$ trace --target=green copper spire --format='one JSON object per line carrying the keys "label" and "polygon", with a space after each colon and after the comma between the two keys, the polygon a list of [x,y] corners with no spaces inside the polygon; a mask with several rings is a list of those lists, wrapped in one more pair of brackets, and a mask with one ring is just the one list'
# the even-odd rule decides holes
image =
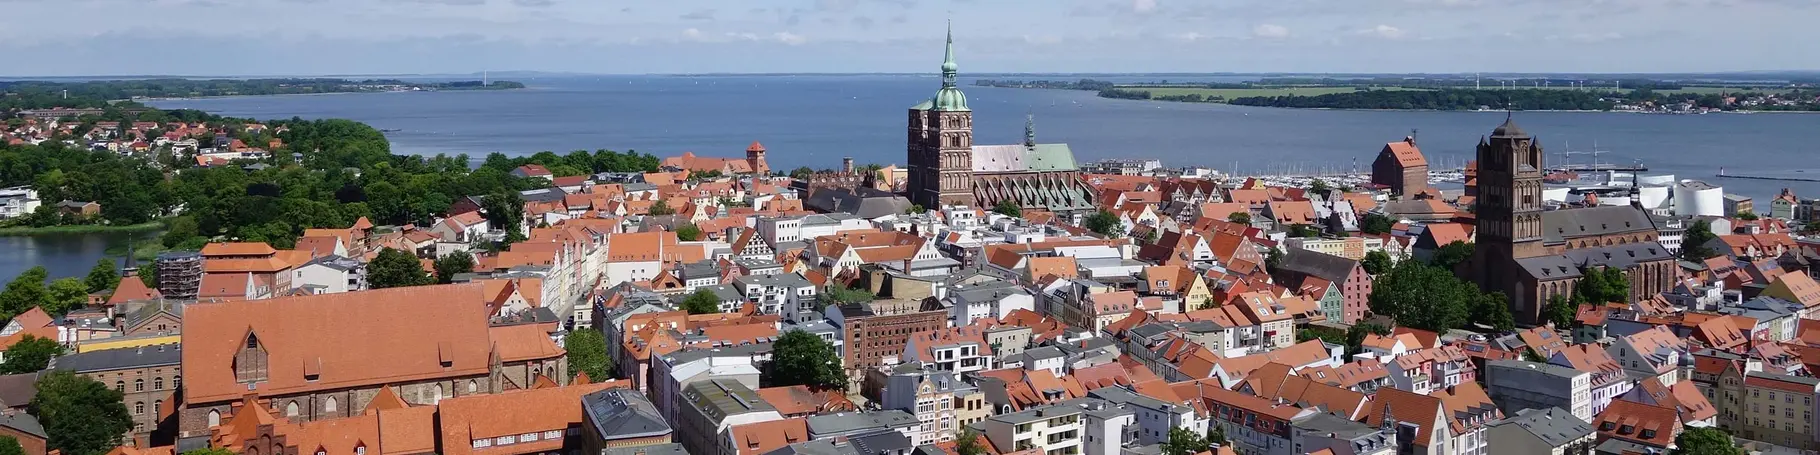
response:
{"label": "green copper spire", "polygon": [[934,99],[934,111],[970,111],[967,105],[966,97],[957,87],[958,66],[955,62],[953,48],[952,27],[950,22],[948,29],[944,61],[942,65],[942,87]]}
{"label": "green copper spire", "polygon": [[952,31],[951,20],[948,27],[943,65],[942,66],[943,86],[947,88],[956,86],[956,82],[958,66],[954,57]]}
{"label": "green copper spire", "polygon": [[1034,114],[1027,114],[1024,145],[1030,148],[1034,148],[1036,145],[1036,135],[1034,123]]}

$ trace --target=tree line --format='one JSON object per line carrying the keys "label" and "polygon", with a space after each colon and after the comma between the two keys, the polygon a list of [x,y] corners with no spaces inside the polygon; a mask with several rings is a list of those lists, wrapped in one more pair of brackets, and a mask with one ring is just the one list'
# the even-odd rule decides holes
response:
{"label": "tree line", "polygon": [[1297,108],[1439,110],[1512,109],[1541,110],[1611,110],[1616,104],[1611,98],[1615,93],[1566,90],[1527,89],[1517,90],[1450,89],[1431,90],[1369,90],[1308,96],[1269,96],[1241,97],[1230,99],[1230,104],[1251,106]]}
{"label": "tree line", "polygon": [[513,89],[525,87],[522,83],[510,81],[489,81],[484,87],[480,81],[427,82],[409,82],[393,79],[356,80],[325,78],[229,79],[182,79],[165,78],[159,79],[64,82],[30,81],[0,82],[0,109],[38,109],[56,107],[86,108],[103,107],[110,101],[138,98],[156,98],[366,92],[383,90],[382,86],[390,86],[436,90],[491,89]]}

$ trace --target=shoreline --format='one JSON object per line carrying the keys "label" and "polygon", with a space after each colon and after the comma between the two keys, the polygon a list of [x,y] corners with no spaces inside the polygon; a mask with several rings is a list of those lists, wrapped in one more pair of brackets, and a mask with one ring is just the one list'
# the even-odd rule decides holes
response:
{"label": "shoreline", "polygon": [[116,101],[151,102],[242,98],[251,97],[279,97],[302,96],[320,96],[370,94],[413,93],[453,91],[454,92],[508,91],[529,89],[529,86],[524,88],[470,89],[450,89],[383,91],[356,91],[334,92],[306,93],[256,94],[188,97],[142,97]]}
{"label": "shoreline", "polygon": [[0,236],[15,237],[44,236],[54,235],[75,234],[126,233],[154,231],[165,228],[163,219],[149,222],[131,225],[69,225],[34,227],[17,226],[4,228],[0,228]]}
{"label": "shoreline", "polygon": [[[1229,102],[1197,101],[1183,101],[1151,98],[1144,99],[1107,97],[1094,94],[1095,98],[1111,100],[1189,104],[1206,104],[1268,109],[1333,111],[1379,112],[1505,112],[1497,109],[1461,109],[1457,110],[1435,109],[1373,109],[1357,108],[1256,106],[1235,104]],[[1679,113],[1673,112],[1653,112],[1618,110],[1557,110],[1525,109],[1521,112],[1570,113],[1610,113],[1633,114],[1666,115],[1742,114],[1820,114],[1820,110],[1744,110]],[[1094,93],[1087,90],[1039,87],[1014,87],[987,85],[977,87],[1004,89],[1029,90],[1055,90]]]}

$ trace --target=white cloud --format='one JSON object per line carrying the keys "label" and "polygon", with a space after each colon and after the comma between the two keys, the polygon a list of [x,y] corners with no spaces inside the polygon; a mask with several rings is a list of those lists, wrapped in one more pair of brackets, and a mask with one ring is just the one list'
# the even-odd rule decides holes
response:
{"label": "white cloud", "polygon": [[1157,0],[1133,0],[1132,11],[1139,13],[1148,13],[1154,11],[1157,7]]}
{"label": "white cloud", "polygon": [[803,36],[788,32],[778,32],[773,34],[773,39],[781,43],[789,45],[799,45],[807,42],[807,38]]}
{"label": "white cloud", "polygon": [[1399,39],[1407,36],[1407,32],[1397,27],[1383,24],[1374,27],[1360,31],[1360,34],[1387,39]]}
{"label": "white cloud", "polygon": [[1173,35],[1174,38],[1182,41],[1193,42],[1201,39],[1208,38],[1208,36],[1197,32],[1187,32]]}
{"label": "white cloud", "polygon": [[1274,24],[1258,24],[1252,30],[1252,35],[1257,38],[1274,39],[1279,39],[1288,37],[1290,33],[1289,29],[1283,26]]}

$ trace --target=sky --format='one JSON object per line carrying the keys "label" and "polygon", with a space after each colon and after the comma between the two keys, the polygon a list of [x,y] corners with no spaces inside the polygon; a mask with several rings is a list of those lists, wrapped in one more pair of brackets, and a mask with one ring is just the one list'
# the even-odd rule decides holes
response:
{"label": "sky", "polygon": [[1682,72],[1820,69],[1819,0],[0,0],[0,76],[448,74],[517,70],[613,74],[821,72],[825,73],[932,72],[939,66],[945,22],[951,18],[962,72],[1323,72],[1327,73],[1614,72]]}

